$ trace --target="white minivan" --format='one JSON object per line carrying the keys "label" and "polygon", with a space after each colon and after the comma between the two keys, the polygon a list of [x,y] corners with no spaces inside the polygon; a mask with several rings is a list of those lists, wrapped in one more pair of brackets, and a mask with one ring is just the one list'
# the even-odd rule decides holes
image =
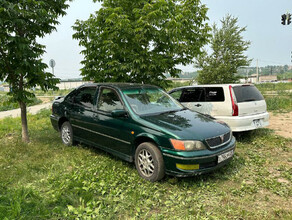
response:
{"label": "white minivan", "polygon": [[263,96],[255,86],[251,84],[216,84],[212,85],[198,85],[175,88],[168,93],[186,107],[190,109],[201,113],[210,115],[217,119],[226,123],[231,127],[232,131],[237,132],[246,131],[268,126],[269,124],[269,114],[267,111],[267,106]]}

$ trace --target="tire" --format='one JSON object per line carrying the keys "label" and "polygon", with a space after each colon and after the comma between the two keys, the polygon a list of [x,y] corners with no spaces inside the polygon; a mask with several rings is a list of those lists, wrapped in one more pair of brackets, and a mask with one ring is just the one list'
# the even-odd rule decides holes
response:
{"label": "tire", "polygon": [[72,127],[70,123],[70,122],[67,121],[63,123],[60,130],[61,138],[63,143],[68,146],[72,146],[74,144],[73,139],[73,132]]}
{"label": "tire", "polygon": [[136,168],[140,176],[145,179],[152,182],[158,181],[162,179],[164,177],[165,173],[164,163],[162,155],[160,151],[154,144],[149,142],[147,142],[140,144],[137,148],[135,154],[135,162]]}

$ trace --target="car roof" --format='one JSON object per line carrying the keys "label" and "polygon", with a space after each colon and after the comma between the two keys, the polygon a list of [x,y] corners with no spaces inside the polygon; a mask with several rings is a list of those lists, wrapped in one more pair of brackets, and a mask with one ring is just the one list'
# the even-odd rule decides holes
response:
{"label": "car roof", "polygon": [[131,83],[86,83],[82,85],[78,88],[86,87],[90,87],[105,86],[113,87],[117,89],[123,89],[140,88],[159,88],[159,87],[152,85],[147,84]]}
{"label": "car roof", "polygon": [[251,86],[254,84],[203,84],[201,85],[196,85],[184,86],[175,88],[170,91],[172,91],[182,89],[188,88],[203,87],[226,87],[233,86],[231,87],[242,86]]}

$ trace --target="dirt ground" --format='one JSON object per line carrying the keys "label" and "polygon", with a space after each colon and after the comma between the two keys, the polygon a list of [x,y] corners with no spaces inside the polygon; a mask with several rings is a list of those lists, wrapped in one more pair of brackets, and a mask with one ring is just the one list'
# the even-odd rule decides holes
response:
{"label": "dirt ground", "polygon": [[52,101],[54,98],[54,96],[37,96],[37,98],[41,100],[43,103],[44,105],[44,103],[48,103]]}
{"label": "dirt ground", "polygon": [[273,129],[275,132],[277,134],[287,138],[291,138],[292,140],[292,112],[288,113],[271,113],[270,111],[270,124],[268,127],[269,129]]}

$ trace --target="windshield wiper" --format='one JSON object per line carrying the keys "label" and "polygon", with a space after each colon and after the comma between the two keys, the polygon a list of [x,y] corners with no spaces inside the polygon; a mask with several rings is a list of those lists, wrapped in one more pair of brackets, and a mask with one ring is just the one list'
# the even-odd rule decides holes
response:
{"label": "windshield wiper", "polygon": [[171,110],[163,112],[162,111],[159,115],[167,113],[172,113],[182,111],[187,109],[185,106],[184,108],[175,110]]}

